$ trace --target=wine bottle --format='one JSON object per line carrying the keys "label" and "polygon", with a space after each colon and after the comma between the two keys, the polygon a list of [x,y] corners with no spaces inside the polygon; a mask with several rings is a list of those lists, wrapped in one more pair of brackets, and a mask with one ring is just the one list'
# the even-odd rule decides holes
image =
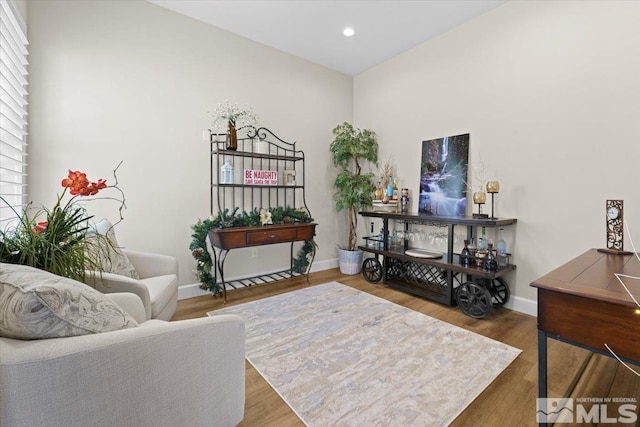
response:
{"label": "wine bottle", "polygon": [[507,250],[506,243],[503,236],[503,228],[499,228],[499,234],[497,244],[496,246],[498,258],[498,266],[503,267],[507,265]]}
{"label": "wine bottle", "polygon": [[487,246],[487,252],[484,261],[484,266],[486,270],[491,271],[497,271],[498,265],[497,267],[497,262],[495,253],[494,251],[493,246],[490,242]]}

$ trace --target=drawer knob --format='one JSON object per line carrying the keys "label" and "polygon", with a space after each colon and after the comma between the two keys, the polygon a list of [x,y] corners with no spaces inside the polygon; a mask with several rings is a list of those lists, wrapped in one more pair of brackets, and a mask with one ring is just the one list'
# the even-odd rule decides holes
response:
{"label": "drawer knob", "polygon": [[279,237],[275,234],[271,234],[270,236],[269,234],[269,238],[274,238]]}

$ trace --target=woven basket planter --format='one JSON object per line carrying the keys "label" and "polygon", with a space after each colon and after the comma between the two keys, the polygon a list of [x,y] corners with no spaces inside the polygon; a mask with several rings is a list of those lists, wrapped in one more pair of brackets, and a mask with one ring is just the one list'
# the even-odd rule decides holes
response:
{"label": "woven basket planter", "polygon": [[361,270],[363,258],[363,251],[358,249],[353,251],[343,250],[345,249],[338,249],[339,259],[339,266],[341,274],[352,275],[359,274]]}

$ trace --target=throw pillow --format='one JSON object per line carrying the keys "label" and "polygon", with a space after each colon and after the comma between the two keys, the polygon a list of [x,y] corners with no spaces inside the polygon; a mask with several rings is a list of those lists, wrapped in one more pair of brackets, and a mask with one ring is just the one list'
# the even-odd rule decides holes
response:
{"label": "throw pillow", "polygon": [[132,317],[103,294],[87,285],[74,280],[62,277],[28,266],[0,263],[0,336],[18,339],[35,339],[65,337],[105,332],[134,327],[138,325]]}
{"label": "throw pillow", "polygon": [[[91,256],[93,256],[96,262],[102,266],[104,272],[112,273],[129,277],[135,279],[139,279],[140,277],[128,258],[121,250],[118,244],[113,225],[106,219],[104,219],[93,226],[93,232],[101,236],[106,237],[101,239],[93,237],[93,241],[93,244],[97,245]],[[92,237],[88,236],[90,240]]]}

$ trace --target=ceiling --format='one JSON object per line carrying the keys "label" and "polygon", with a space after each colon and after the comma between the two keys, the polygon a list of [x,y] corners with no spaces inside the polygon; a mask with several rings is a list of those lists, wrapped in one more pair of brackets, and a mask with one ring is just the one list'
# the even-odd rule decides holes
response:
{"label": "ceiling", "polygon": [[[155,4],[321,65],[345,74],[354,76],[484,13],[504,3],[508,0],[470,0],[354,1],[291,0],[285,1],[257,0],[252,1],[174,0],[147,0]],[[355,35],[347,38],[341,33],[347,25],[355,29]]]}

